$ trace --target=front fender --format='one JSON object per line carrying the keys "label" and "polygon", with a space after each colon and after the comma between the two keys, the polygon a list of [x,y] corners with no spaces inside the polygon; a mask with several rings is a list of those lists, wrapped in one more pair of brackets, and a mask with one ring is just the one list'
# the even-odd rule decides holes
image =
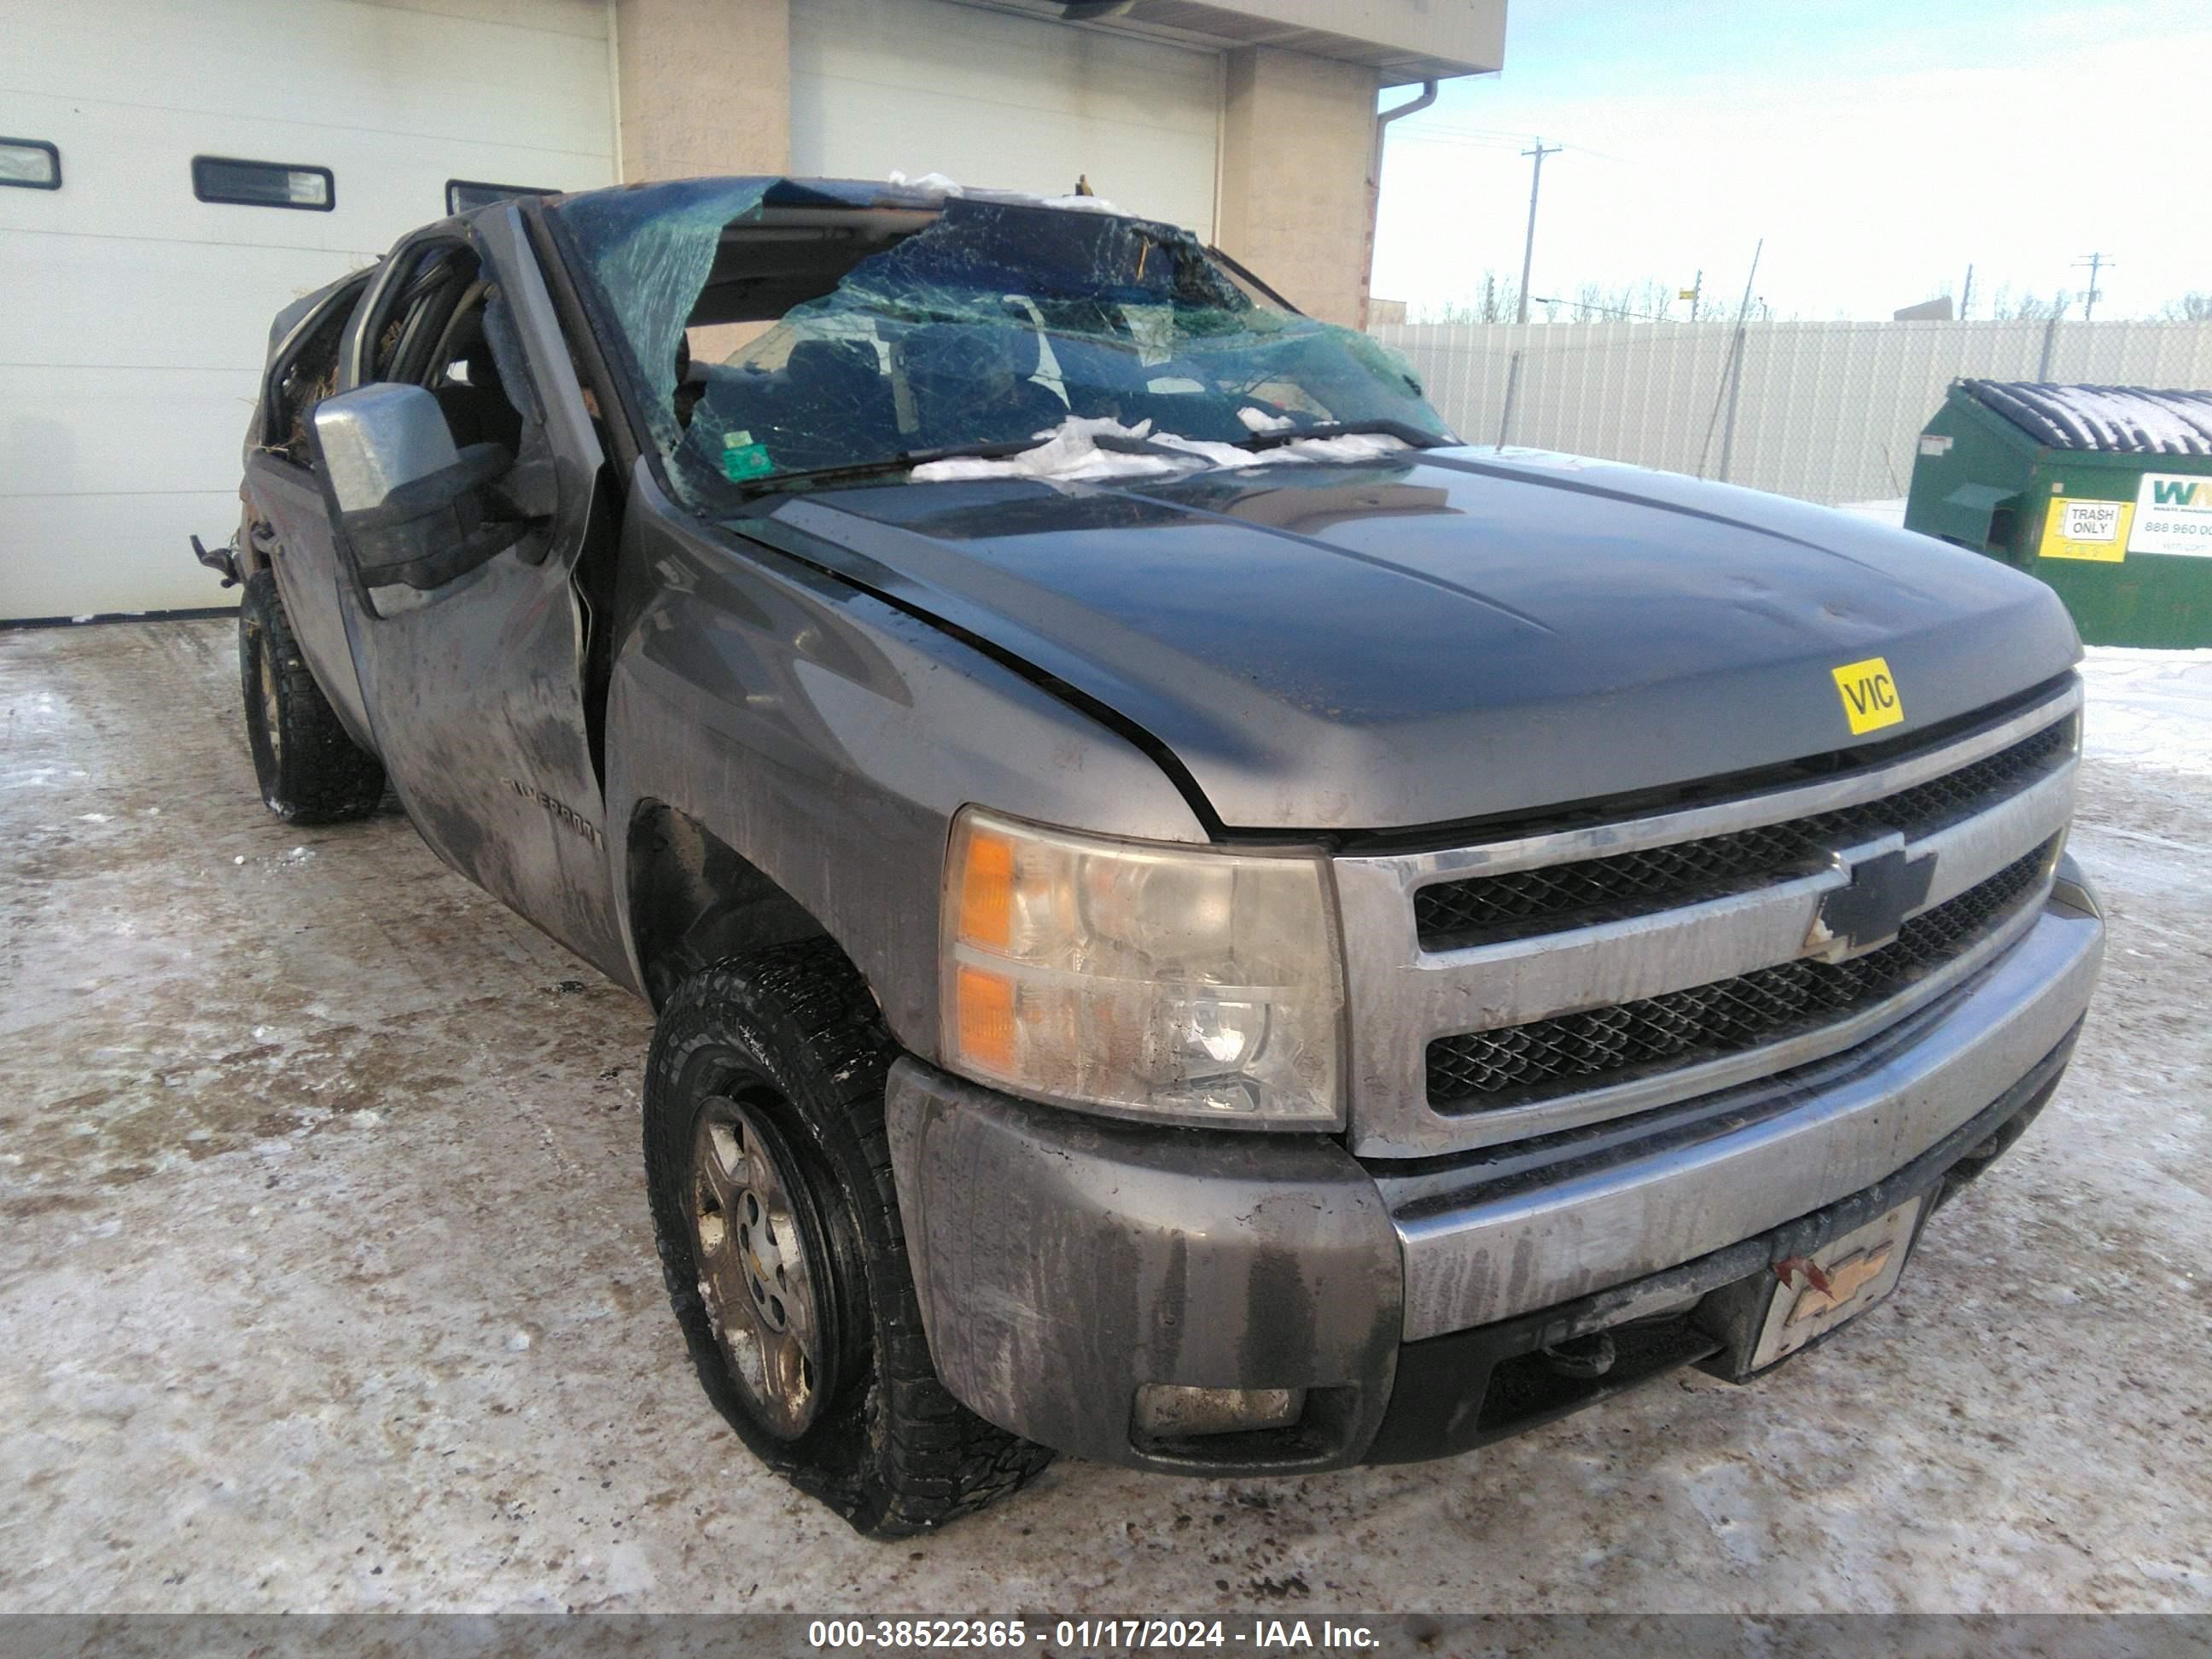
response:
{"label": "front fender", "polygon": [[[631,495],[622,557],[647,589],[619,646],[611,678],[608,713],[608,826],[628,826],[641,810],[663,804],[696,820],[800,905],[854,962],[874,991],[893,1033],[911,1053],[937,1056],[939,890],[951,817],[970,801],[1040,821],[1153,840],[1203,842],[1207,835],[1182,793],[1141,750],[993,659],[920,618],[798,558],[696,521],[669,501],[641,465]],[[617,913],[638,983],[647,982],[629,870],[617,869]],[[611,837],[617,862],[628,859],[627,837]]]}

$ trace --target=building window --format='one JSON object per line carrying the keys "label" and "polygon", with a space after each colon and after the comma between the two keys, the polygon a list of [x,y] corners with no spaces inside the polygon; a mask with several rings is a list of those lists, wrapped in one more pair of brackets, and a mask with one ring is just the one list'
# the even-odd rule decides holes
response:
{"label": "building window", "polygon": [[523,196],[539,196],[558,194],[556,191],[541,187],[514,185],[460,179],[447,179],[446,186],[446,206],[448,216],[464,213],[503,200]]}
{"label": "building window", "polygon": [[40,140],[0,137],[0,185],[57,191],[61,185],[61,171],[58,150],[53,143]]}
{"label": "building window", "polygon": [[325,167],[202,155],[192,158],[191,171],[195,197],[204,202],[323,211],[334,208],[334,177]]}

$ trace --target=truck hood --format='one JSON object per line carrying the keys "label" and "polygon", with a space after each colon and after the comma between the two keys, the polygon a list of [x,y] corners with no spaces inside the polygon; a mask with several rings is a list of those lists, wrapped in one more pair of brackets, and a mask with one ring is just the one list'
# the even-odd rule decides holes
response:
{"label": "truck hood", "polygon": [[[1079,484],[1005,479],[848,489],[791,498],[744,529],[1019,658],[1144,732],[1181,767],[1225,828],[1271,830],[1386,830],[1509,813],[1692,781],[1906,735],[1987,706],[2063,673],[2080,653],[2071,621],[2048,587],[1990,560],[1878,522],[1748,490],[1565,456],[1447,448],[1360,465],[1285,465]],[[1905,712],[1903,722],[1856,738],[1832,670],[1877,655],[1887,659]]]}

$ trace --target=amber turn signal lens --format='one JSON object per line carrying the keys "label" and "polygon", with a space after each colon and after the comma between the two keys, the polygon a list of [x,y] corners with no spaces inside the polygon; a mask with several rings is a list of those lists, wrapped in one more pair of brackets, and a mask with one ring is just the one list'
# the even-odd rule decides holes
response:
{"label": "amber turn signal lens", "polygon": [[970,943],[1004,949],[1012,940],[1016,853],[1010,839],[981,830],[969,836],[962,878],[959,927],[960,938]]}
{"label": "amber turn signal lens", "polygon": [[973,1060],[1007,1073],[1014,1070],[1016,1054],[1015,992],[1012,981],[1005,975],[963,965],[956,973],[957,1027],[962,1053]]}

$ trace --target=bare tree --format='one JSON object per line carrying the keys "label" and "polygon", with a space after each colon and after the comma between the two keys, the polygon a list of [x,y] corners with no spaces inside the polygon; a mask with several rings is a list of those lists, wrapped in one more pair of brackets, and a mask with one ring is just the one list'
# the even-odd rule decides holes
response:
{"label": "bare tree", "polygon": [[1990,314],[1994,319],[2002,321],[2039,321],[2065,317],[2075,299],[2069,291],[2061,289],[2047,301],[2029,291],[2015,295],[2008,283],[1999,288],[1992,297]]}
{"label": "bare tree", "polygon": [[1492,324],[1513,321],[1517,307],[1517,285],[1509,277],[1500,277],[1496,272],[1486,270],[1480,288],[1468,300],[1447,301],[1424,314],[1424,319],[1443,323]]}
{"label": "bare tree", "polygon": [[2192,322],[2212,321],[2212,291],[2191,290],[2165,304],[2158,314],[2162,319]]}
{"label": "bare tree", "polygon": [[1674,285],[1654,278],[1647,278],[1634,289],[1632,298],[1632,307],[1651,321],[1670,321],[1679,292]]}

